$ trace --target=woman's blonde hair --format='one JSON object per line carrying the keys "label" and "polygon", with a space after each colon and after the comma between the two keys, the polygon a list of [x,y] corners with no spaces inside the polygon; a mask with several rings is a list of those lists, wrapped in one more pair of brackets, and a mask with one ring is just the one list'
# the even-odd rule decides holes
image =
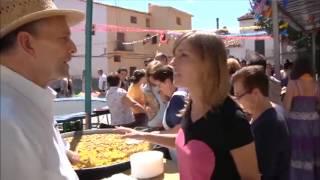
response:
{"label": "woman's blonde hair", "polygon": [[202,74],[201,75],[199,80],[199,84],[202,92],[202,102],[207,106],[214,108],[222,104],[228,95],[229,91],[229,76],[226,59],[227,60],[226,50],[224,43],[217,37],[214,34],[203,32],[192,31],[184,34],[175,42],[173,50],[173,54],[175,54],[176,49],[182,42],[186,40],[200,57],[202,65],[201,67],[201,71],[197,71]]}
{"label": "woman's blonde hair", "polygon": [[241,69],[241,66],[237,59],[233,58],[229,58],[227,59],[227,63],[229,74],[230,76],[240,69]]}

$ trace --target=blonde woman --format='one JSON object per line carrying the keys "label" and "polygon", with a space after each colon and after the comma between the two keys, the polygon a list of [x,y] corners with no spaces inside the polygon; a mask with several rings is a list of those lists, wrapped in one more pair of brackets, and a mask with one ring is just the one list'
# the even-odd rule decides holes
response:
{"label": "blonde woman", "polygon": [[186,87],[189,91],[191,99],[184,114],[184,118],[181,123],[181,127],[177,134],[155,134],[135,131],[130,129],[122,128],[118,130],[127,133],[125,137],[139,138],[170,147],[175,147],[177,151],[178,165],[181,180],[205,180],[209,179],[220,180],[243,180],[260,179],[258,169],[255,147],[249,124],[244,114],[237,104],[228,96],[229,90],[229,75],[226,60],[226,51],[223,42],[212,34],[200,32],[189,32],[180,37],[176,42],[173,50],[174,58],[171,63],[174,69],[174,84],[181,87]]}
{"label": "blonde woman", "polygon": [[145,87],[144,86],[145,104],[145,108],[149,119],[148,126],[156,130],[164,129],[163,128],[162,121],[167,102],[162,99],[159,89],[157,86],[156,82],[152,76],[156,71],[164,66],[161,62],[157,60],[152,60],[148,65],[146,71],[147,83]]}
{"label": "blonde woman", "polygon": [[240,69],[241,69],[241,66],[237,59],[233,58],[228,58],[227,60],[227,64],[229,73],[229,75],[235,74],[234,73]]}

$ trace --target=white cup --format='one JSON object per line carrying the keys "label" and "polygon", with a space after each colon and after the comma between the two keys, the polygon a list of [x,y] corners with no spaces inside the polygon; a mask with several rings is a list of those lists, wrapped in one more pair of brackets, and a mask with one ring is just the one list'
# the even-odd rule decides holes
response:
{"label": "white cup", "polygon": [[135,153],[130,156],[131,174],[133,177],[138,178],[142,178],[142,179],[155,177],[163,173],[164,172],[163,153],[159,151],[144,151],[146,152],[141,152]]}

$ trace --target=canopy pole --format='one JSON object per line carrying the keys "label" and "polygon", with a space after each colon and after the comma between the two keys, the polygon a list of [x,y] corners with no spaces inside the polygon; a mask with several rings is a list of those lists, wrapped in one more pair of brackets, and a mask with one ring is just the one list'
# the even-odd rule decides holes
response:
{"label": "canopy pole", "polygon": [[280,44],[279,37],[278,14],[278,1],[274,0],[272,2],[272,12],[273,30],[273,37],[274,49],[274,53],[275,71],[276,77],[277,79],[281,79],[280,72]]}
{"label": "canopy pole", "polygon": [[91,106],[91,90],[92,66],[91,60],[92,52],[92,14],[93,4],[93,0],[87,0],[86,3],[86,22],[85,33],[86,37],[85,42],[85,107],[86,119],[85,117],[86,123],[86,129],[91,129],[91,111],[92,113]]}

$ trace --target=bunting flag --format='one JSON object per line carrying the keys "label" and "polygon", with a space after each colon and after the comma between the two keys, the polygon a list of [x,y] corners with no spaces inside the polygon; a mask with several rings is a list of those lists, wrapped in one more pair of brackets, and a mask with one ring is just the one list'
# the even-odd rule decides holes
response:
{"label": "bunting flag", "polygon": [[256,0],[253,4],[253,9],[256,15],[257,14],[262,14],[263,10],[264,12],[264,7],[267,1],[265,0],[259,0],[261,1]]}
{"label": "bunting flag", "polygon": [[288,5],[288,0],[282,0],[284,8],[286,9]]}
{"label": "bunting flag", "polygon": [[255,30],[262,29],[262,27],[260,26],[247,26],[245,27],[240,27],[240,30]]}
{"label": "bunting flag", "polygon": [[163,32],[160,36],[160,42],[161,44],[165,44],[168,43],[168,39],[166,34],[164,33]]}

